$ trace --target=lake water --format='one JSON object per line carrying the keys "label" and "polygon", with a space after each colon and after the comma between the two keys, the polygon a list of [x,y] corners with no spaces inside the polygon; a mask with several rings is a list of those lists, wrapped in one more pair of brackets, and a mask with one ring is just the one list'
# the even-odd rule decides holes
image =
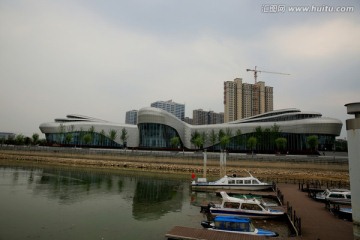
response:
{"label": "lake water", "polygon": [[[171,174],[151,174],[144,172],[87,170],[50,167],[36,167],[0,166],[0,240],[17,239],[139,239],[155,240],[165,239],[164,234],[176,225],[201,228],[200,221],[207,219],[200,211],[200,205],[209,201],[216,201],[221,199],[213,194],[197,193],[191,193],[189,186],[190,177],[175,177]],[[281,234],[287,236],[288,232],[287,228],[280,224],[275,223],[275,230],[282,232]],[[268,225],[268,221],[262,221]]]}

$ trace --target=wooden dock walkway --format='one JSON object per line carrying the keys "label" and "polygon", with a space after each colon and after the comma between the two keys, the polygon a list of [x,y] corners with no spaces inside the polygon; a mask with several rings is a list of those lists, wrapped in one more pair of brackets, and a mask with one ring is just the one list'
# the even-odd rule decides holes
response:
{"label": "wooden dock walkway", "polygon": [[[309,197],[307,192],[300,191],[297,184],[287,184],[283,183],[276,186],[280,190],[284,197],[284,202],[286,206],[287,201],[296,213],[297,216],[301,217],[301,236],[295,237],[288,237],[291,239],[298,240],[339,240],[337,239],[346,240],[354,239],[353,232],[353,223],[349,221],[341,219],[334,215],[326,209],[325,204],[326,203],[318,202]],[[165,235],[168,239],[209,240],[236,240],[268,239],[269,238],[256,236],[210,231],[205,229],[176,226]]]}
{"label": "wooden dock walkway", "polygon": [[287,184],[283,183],[277,185],[284,196],[284,203],[288,202],[296,212],[297,216],[301,217],[302,228],[301,235],[296,239],[314,239],[325,240],[340,239],[345,240],[350,239],[354,239],[353,232],[353,226],[352,222],[340,219],[332,214],[325,208],[325,204],[314,200],[309,197],[307,192],[300,191],[297,184]]}
{"label": "wooden dock walkway", "polygon": [[165,236],[169,239],[175,239],[198,240],[251,240],[255,240],[270,239],[265,237],[254,236],[242,234],[224,232],[220,232],[204,229],[193,228],[180,226],[176,226],[170,230]]}

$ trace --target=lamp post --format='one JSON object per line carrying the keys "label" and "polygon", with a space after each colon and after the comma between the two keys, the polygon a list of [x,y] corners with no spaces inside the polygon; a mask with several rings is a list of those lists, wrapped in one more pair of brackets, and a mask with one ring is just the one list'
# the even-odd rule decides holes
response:
{"label": "lamp post", "polygon": [[346,104],[348,114],[355,114],[355,119],[346,119],[346,126],[348,142],[349,169],[350,177],[350,184],[352,197],[351,200],[352,209],[353,227],[354,239],[360,239],[360,174],[359,176],[360,168],[360,102]]}

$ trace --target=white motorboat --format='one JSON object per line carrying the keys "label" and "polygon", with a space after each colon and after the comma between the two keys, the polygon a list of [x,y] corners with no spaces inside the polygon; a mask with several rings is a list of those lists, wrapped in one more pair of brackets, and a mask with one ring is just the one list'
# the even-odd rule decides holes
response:
{"label": "white motorboat", "polygon": [[315,199],[321,201],[332,203],[343,204],[351,204],[351,194],[350,190],[346,189],[326,189],[326,190],[315,195]]}
{"label": "white motorboat", "polygon": [[220,192],[222,197],[222,201],[221,205],[209,204],[209,212],[213,215],[218,216],[216,215],[227,216],[234,216],[254,218],[271,218],[283,216],[285,214],[284,211],[279,210],[270,208],[265,206],[263,202],[257,199],[242,199],[231,197],[225,192],[224,191]]}
{"label": "white motorboat", "polygon": [[260,180],[253,176],[248,172],[250,176],[246,177],[238,177],[234,175],[232,176],[225,176],[222,178],[216,181],[212,182],[208,182],[206,178],[199,178],[196,180],[192,181],[191,186],[192,190],[248,190],[265,190],[270,189],[274,186],[273,185],[272,183],[261,182]]}

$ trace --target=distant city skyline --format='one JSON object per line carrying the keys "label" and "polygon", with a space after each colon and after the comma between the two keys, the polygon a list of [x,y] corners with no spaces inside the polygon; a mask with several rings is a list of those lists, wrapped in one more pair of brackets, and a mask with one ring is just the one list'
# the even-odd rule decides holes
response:
{"label": "distant city skyline", "polygon": [[129,110],[131,111],[127,111],[126,114],[125,123],[127,124],[131,124],[136,125],[137,123],[137,118],[138,110]]}
{"label": "distant city skyline", "polygon": [[161,109],[166,111],[172,114],[181,120],[184,120],[185,118],[185,104],[178,103],[171,100],[164,101],[160,100],[161,101],[158,101],[151,103],[151,107],[153,107]]}

